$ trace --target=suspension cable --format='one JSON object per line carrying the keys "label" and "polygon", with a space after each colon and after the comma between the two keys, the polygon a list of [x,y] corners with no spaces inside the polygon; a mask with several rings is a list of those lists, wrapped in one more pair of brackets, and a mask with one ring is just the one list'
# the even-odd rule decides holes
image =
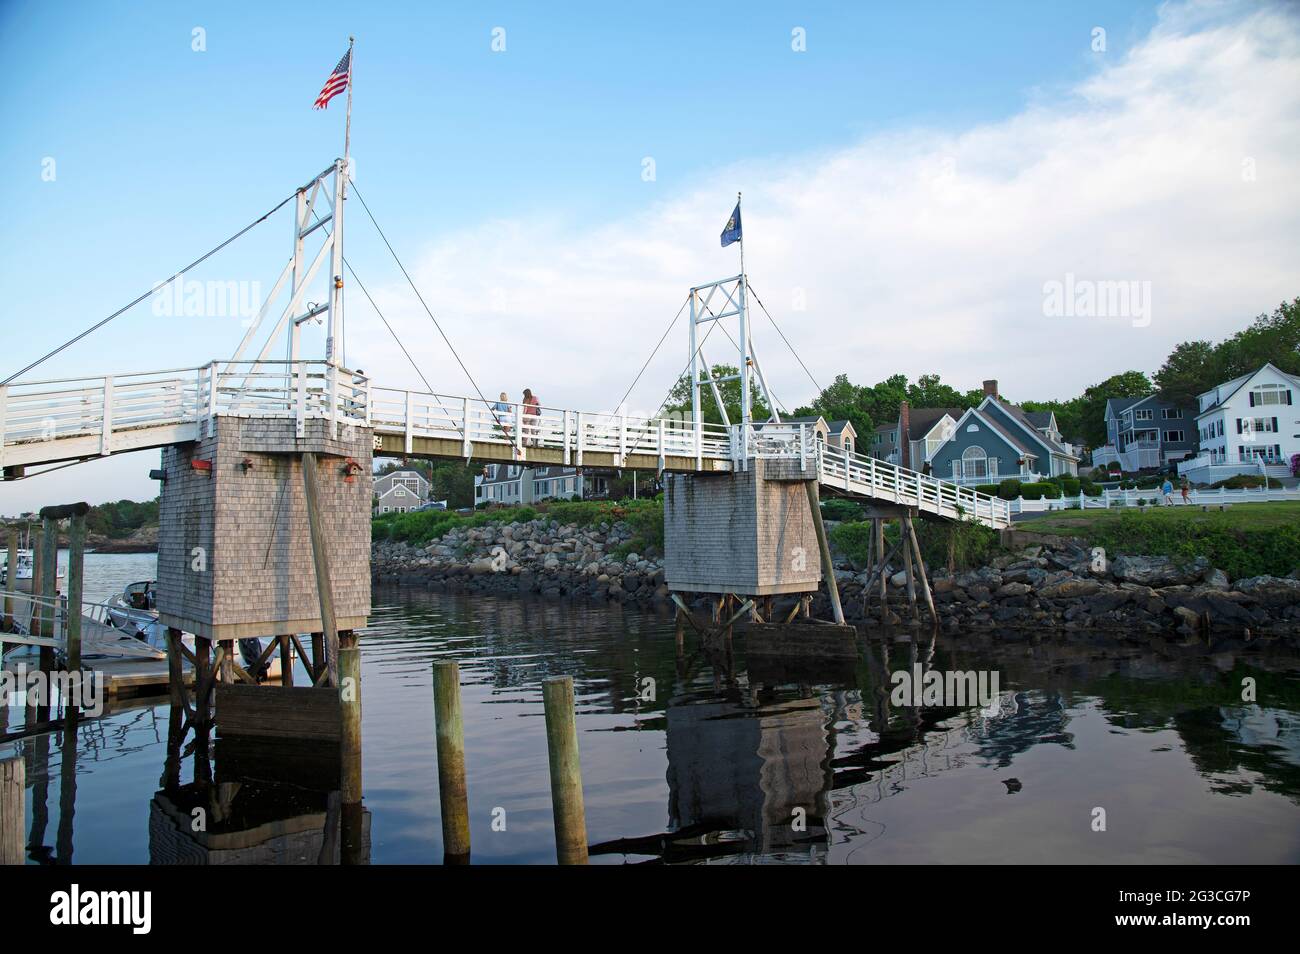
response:
{"label": "suspension cable", "polygon": [[818,391],[818,397],[825,391],[816,380],[794,347],[769,312],[759,296],[747,281],[747,286],[762,310],[801,366]]}
{"label": "suspension cable", "polygon": [[154,294],[161,287],[170,283],[199,265],[270,217],[281,208],[294,199],[297,194],[296,190],[270,210],[162,282],[140,295],[130,302],[48,353],[0,382],[0,386],[8,385],[17,378],[38,366],[99,329]]}
{"label": "suspension cable", "polygon": [[638,382],[677,322],[690,300],[689,294],[677,313],[674,317],[629,387],[615,408],[622,406]]}
{"label": "suspension cable", "polygon": [[369,218],[430,319],[433,323],[480,399],[490,412],[498,427],[505,428],[493,405],[489,403],[480,388],[426,302],[365,201],[354,181],[349,177],[354,193],[360,201]]}

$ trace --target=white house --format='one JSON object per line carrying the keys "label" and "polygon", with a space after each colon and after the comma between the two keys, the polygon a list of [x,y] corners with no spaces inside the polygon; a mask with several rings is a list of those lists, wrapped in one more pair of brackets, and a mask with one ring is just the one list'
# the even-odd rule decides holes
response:
{"label": "white house", "polygon": [[415,493],[401,484],[391,486],[386,490],[378,495],[374,508],[374,514],[377,515],[395,512],[400,513],[410,512],[419,508],[423,502]]}
{"label": "white house", "polygon": [[608,479],[602,476],[585,475],[577,467],[555,466],[529,468],[511,464],[489,464],[484,466],[482,474],[475,476],[475,505],[490,503],[506,505],[524,505],[551,499],[567,500],[577,496],[585,499],[602,497],[608,493]]}
{"label": "white house", "polygon": [[1201,451],[1196,458],[1179,465],[1179,474],[1195,482],[1211,482],[1242,473],[1260,473],[1275,477],[1291,476],[1289,461],[1293,455],[1300,453],[1300,377],[1282,371],[1269,362],[1256,371],[1224,383],[1198,396],[1198,414],[1196,418]]}

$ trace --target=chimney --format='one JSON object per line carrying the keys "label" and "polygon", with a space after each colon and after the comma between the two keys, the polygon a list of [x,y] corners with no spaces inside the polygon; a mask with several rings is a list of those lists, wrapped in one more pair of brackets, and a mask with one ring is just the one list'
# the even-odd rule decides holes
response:
{"label": "chimney", "polygon": [[899,445],[899,466],[910,469],[910,410],[908,402],[904,400],[900,404],[898,425],[899,433],[898,439]]}
{"label": "chimney", "polygon": [[998,398],[998,383],[996,379],[983,381],[983,392],[986,397],[991,397]]}

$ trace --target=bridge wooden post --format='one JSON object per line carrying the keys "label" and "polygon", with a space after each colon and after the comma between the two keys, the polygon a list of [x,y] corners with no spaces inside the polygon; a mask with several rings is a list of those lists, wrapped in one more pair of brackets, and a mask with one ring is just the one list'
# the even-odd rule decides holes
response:
{"label": "bridge wooden post", "polygon": [[[41,635],[51,639],[56,635],[58,608],[57,581],[57,539],[58,523],[56,519],[47,516],[43,518],[42,549],[42,577],[41,600],[43,605]],[[44,646],[40,650],[40,669],[48,673],[54,669],[54,651],[52,647]]]}
{"label": "bridge wooden post", "polygon": [[73,506],[69,521],[69,558],[67,576],[67,602],[68,606],[66,627],[67,665],[69,671],[76,672],[81,669],[82,605],[84,574],[84,555],[86,532],[86,512],[88,508],[84,503]]}
{"label": "bridge wooden post", "polygon": [[325,645],[325,669],[328,685],[338,686],[338,664],[339,636],[334,613],[330,568],[317,491],[316,454],[306,452],[302,457],[303,478],[310,536]]}
{"label": "bridge wooden post", "polygon": [[26,837],[25,810],[25,764],[22,756],[0,760],[0,865],[24,865]]}
{"label": "bridge wooden post", "polygon": [[911,516],[906,516],[904,520],[906,530],[910,540],[910,544],[915,554],[915,561],[919,571],[920,588],[932,621],[934,625],[938,626],[939,620],[928,579],[927,569],[921,551]]}
{"label": "bridge wooden post", "polygon": [[913,551],[908,535],[909,518],[905,516],[900,519],[900,530],[906,579],[906,592],[908,601],[914,620],[919,623],[920,617],[916,591]]}
{"label": "bridge wooden post", "polygon": [[584,801],[577,735],[573,680],[571,676],[556,676],[543,679],[542,686],[545,720],[546,724],[557,856],[561,865],[587,864],[588,856]]}
{"label": "bridge wooden post", "polygon": [[16,526],[8,527],[6,582],[5,586],[3,616],[4,631],[12,631],[14,627],[14,602],[13,595],[17,590],[18,557],[19,543],[18,534]]}
{"label": "bridge wooden post", "polygon": [[283,634],[277,637],[279,656],[281,663],[281,686],[291,687],[294,685],[293,660],[290,646],[291,642],[289,635]]}
{"label": "bridge wooden post", "polygon": [[873,534],[875,541],[875,557],[880,565],[876,572],[879,582],[879,591],[882,609],[887,608],[887,582],[884,575],[885,563],[885,547],[884,524],[883,519],[876,517],[872,519],[873,527]]}
{"label": "bridge wooden post", "polygon": [[805,481],[804,483],[816,534],[823,573],[827,583],[835,623],[843,625],[845,620],[827,536],[819,504],[816,481]]}

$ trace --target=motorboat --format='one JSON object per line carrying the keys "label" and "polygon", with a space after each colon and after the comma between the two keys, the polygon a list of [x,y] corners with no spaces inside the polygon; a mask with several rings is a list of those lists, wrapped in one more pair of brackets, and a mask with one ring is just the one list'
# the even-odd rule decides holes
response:
{"label": "motorboat", "polygon": [[[34,573],[34,554],[31,549],[21,548],[16,551],[15,592],[30,592]],[[9,588],[9,577],[8,554],[2,554],[4,562],[0,569],[0,585]],[[56,578],[62,580],[66,574],[66,566],[56,566]]]}
{"label": "motorboat", "polygon": [[[167,648],[167,627],[161,624],[157,607],[157,582],[151,580],[129,583],[122,592],[105,604],[104,623],[145,643],[151,647],[165,653]],[[263,640],[257,636],[236,640],[242,665],[251,675],[265,647]],[[273,654],[262,666],[261,678],[278,679],[282,673],[278,652]],[[182,639],[187,648],[193,649],[193,635],[185,634]]]}

